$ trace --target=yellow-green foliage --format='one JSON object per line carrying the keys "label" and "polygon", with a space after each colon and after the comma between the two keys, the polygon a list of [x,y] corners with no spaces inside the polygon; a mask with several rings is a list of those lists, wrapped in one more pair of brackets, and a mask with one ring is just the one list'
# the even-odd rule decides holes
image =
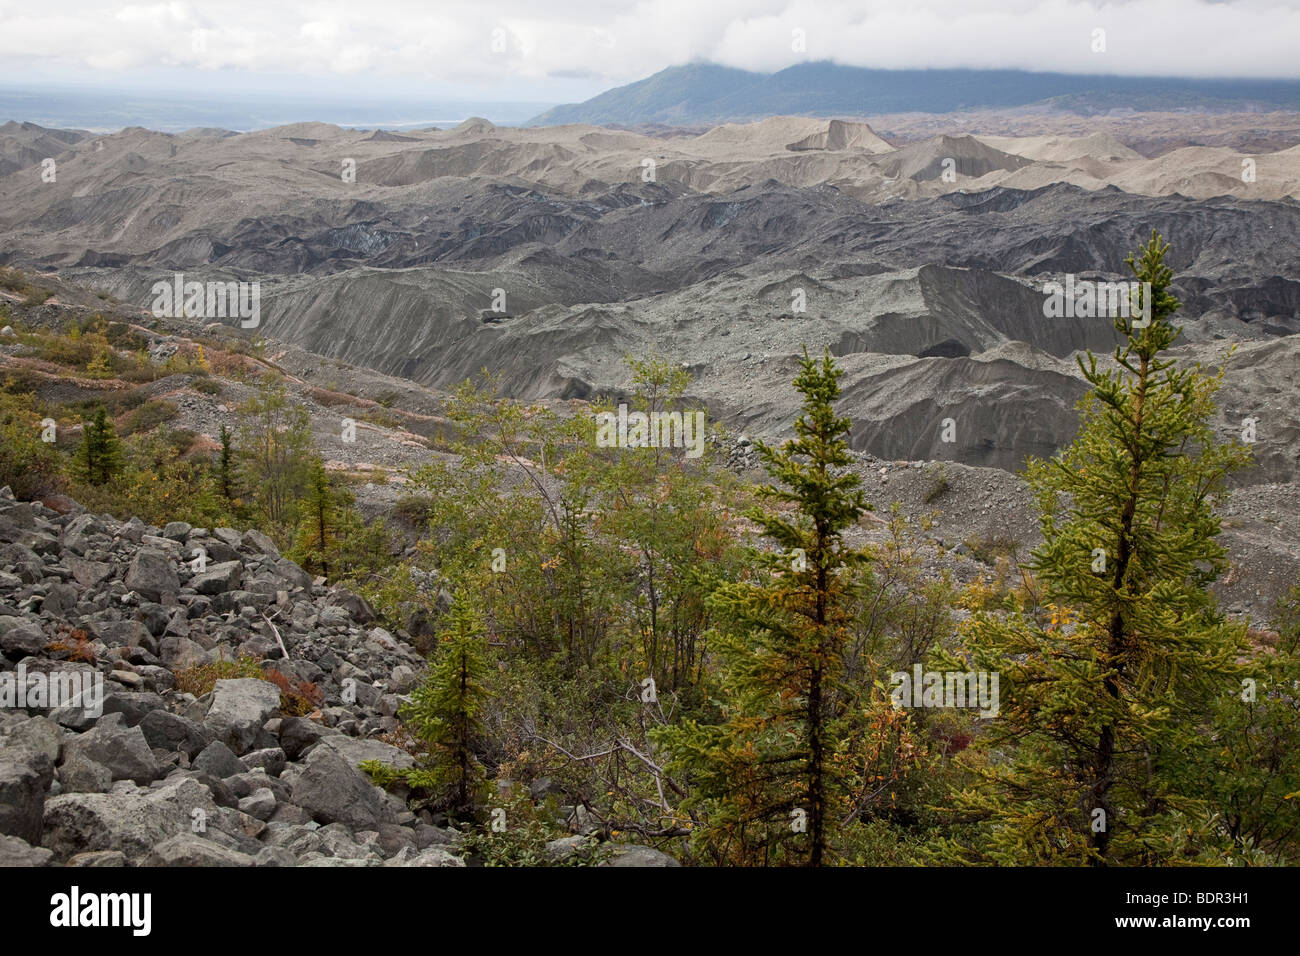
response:
{"label": "yellow-green foliage", "polygon": [[175,689],[180,692],[191,694],[196,697],[201,697],[211,692],[218,680],[246,678],[265,679],[259,660],[249,656],[242,656],[233,661],[221,659],[204,664],[184,668],[175,672]]}
{"label": "yellow-green foliage", "polygon": [[251,656],[242,656],[233,661],[221,659],[175,672],[175,687],[179,691],[200,697],[211,692],[218,680],[248,678],[263,680],[276,685],[280,691],[280,710],[288,716],[305,716],[323,705],[323,696],[317,685],[287,675],[272,667],[263,667],[261,660]]}
{"label": "yellow-green foliage", "polygon": [[63,462],[53,445],[41,440],[43,416],[36,410],[30,396],[0,393],[0,486],[8,485],[18,498],[25,499],[59,490],[62,483],[61,475]]}

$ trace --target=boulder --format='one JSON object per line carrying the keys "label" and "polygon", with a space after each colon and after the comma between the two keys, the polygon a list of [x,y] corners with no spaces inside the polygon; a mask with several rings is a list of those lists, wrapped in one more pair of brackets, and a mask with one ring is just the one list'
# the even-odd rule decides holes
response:
{"label": "boulder", "polygon": [[191,720],[163,709],[150,710],[140,722],[139,726],[150,746],[155,749],[171,752],[183,752],[191,761],[212,741],[203,727]]}
{"label": "boulder", "polygon": [[612,856],[598,865],[612,867],[680,867],[680,862],[668,855],[652,848],[638,845],[621,845],[614,848]]}
{"label": "boulder", "polygon": [[71,867],[112,868],[119,868],[127,866],[127,860],[124,854],[118,851],[92,851],[78,854],[68,859],[65,865]]}
{"label": "boulder", "polygon": [[340,822],[354,829],[374,829],[379,823],[396,822],[396,814],[383,792],[371,782],[365,774],[334,748],[319,746],[312,750],[304,762],[302,771],[292,781],[292,802],[309,812],[317,822],[324,824]]}
{"label": "boulder", "polygon": [[0,651],[12,657],[19,657],[37,655],[45,651],[51,640],[44,632],[39,624],[18,617],[0,617]]}
{"label": "boulder", "polygon": [[204,726],[214,739],[222,741],[238,756],[254,748],[263,726],[279,709],[280,689],[272,683],[254,678],[217,680],[212,693],[212,701],[204,721]]}
{"label": "boulder", "polygon": [[195,575],[189,583],[199,594],[211,596],[223,593],[238,588],[243,575],[243,564],[237,560],[210,565],[205,572]]}
{"label": "boulder", "polygon": [[135,553],[123,582],[128,589],[135,591],[153,601],[157,601],[165,594],[175,594],[180,588],[178,576],[167,554],[155,548],[141,548]]}
{"label": "boulder", "polygon": [[333,734],[330,730],[317,722],[299,717],[286,717],[281,720],[279,731],[280,745],[289,760],[296,760],[307,750],[324,737]]}
{"label": "boulder", "polygon": [[63,738],[63,730],[57,723],[47,717],[32,717],[13,726],[5,739],[5,744],[9,746],[20,746],[46,754],[52,762],[57,762],[61,750]]}
{"label": "boulder", "polygon": [[46,793],[53,779],[53,762],[46,753],[21,746],[6,746],[0,749],[0,834],[18,837],[34,845],[40,841]]}
{"label": "boulder", "polygon": [[262,821],[268,820],[276,810],[277,802],[274,792],[269,788],[263,787],[253,791],[250,795],[239,800],[238,809],[242,812]]}
{"label": "boulder", "polygon": [[128,728],[121,714],[107,714],[90,730],[69,738],[64,745],[65,762],[75,755],[80,755],[107,768],[112,775],[113,780],[131,780],[140,785],[147,785],[159,776],[159,768],[145,736],[138,726]]}
{"label": "boulder", "polygon": [[81,753],[75,752],[58,768],[59,781],[63,793],[108,793],[112,788],[112,772],[106,767]]}
{"label": "boulder", "polygon": [[465,863],[463,859],[452,854],[442,847],[432,847],[422,850],[416,851],[410,848],[406,848],[382,865],[386,867],[464,867]]}
{"label": "boulder", "polygon": [[[245,532],[240,540],[243,547],[252,551],[274,557],[279,557],[278,549],[272,540],[262,532],[254,529]],[[218,529],[218,537],[219,533],[222,529]]]}
{"label": "boulder", "polygon": [[411,754],[396,747],[377,740],[355,738],[339,734],[334,734],[321,739],[318,749],[327,748],[337,753],[354,766],[358,766],[363,762],[375,760],[400,770],[411,769],[414,765],[414,759]]}
{"label": "boulder", "polygon": [[180,833],[165,840],[154,847],[144,862],[148,866],[181,867],[246,867],[254,865],[254,857],[226,848],[192,833]]}
{"label": "boulder", "polygon": [[205,747],[192,762],[193,769],[221,780],[243,772],[247,769],[234,753],[222,742],[217,740]]}
{"label": "boulder", "polygon": [[70,554],[65,554],[62,559],[62,563],[70,570],[78,584],[87,589],[94,589],[112,576],[114,568],[110,563],[89,560]]}
{"label": "boulder", "polygon": [[20,837],[0,834],[0,868],[21,867],[40,867],[49,865],[53,858],[52,851],[39,847],[34,847]]}
{"label": "boulder", "polygon": [[209,822],[219,818],[219,812],[207,789],[191,778],[179,776],[146,791],[118,783],[110,793],[66,794],[49,798],[46,802],[41,845],[52,850],[57,860],[64,861],[88,851],[117,850],[130,862],[138,863],[146,859],[155,847],[177,834],[190,833],[196,810]]}

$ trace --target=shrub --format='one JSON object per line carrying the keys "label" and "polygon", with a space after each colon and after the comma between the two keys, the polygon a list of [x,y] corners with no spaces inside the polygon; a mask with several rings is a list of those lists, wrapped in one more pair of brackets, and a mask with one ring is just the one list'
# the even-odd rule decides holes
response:
{"label": "shrub", "polygon": [[461,850],[477,858],[487,867],[546,866],[578,867],[596,865],[610,855],[610,848],[591,837],[572,854],[561,860],[551,859],[546,844],[550,841],[570,834],[555,822],[559,815],[552,801],[540,806],[534,804],[525,792],[521,792],[496,812],[504,814],[507,826],[499,832],[492,829],[491,821],[466,833],[460,846]]}
{"label": "shrub", "polygon": [[82,336],[75,332],[65,336],[36,334],[29,337],[27,343],[34,348],[36,358],[57,364],[80,368],[89,364],[94,357],[96,344],[91,338]]}
{"label": "shrub", "polygon": [[8,485],[17,498],[25,500],[62,490],[63,482],[63,460],[52,445],[41,440],[40,418],[27,397],[0,394],[0,486]]}
{"label": "shrub", "polygon": [[318,686],[314,683],[290,676],[274,668],[267,668],[260,677],[278,686],[281,692],[280,709],[287,716],[305,716],[320,708],[324,702],[324,695]]}
{"label": "shrub", "polygon": [[1021,546],[1015,538],[1003,533],[990,533],[972,537],[963,542],[973,557],[985,564],[992,565],[1001,557],[1014,557]]}
{"label": "shrub", "polygon": [[392,430],[405,430],[406,422],[402,417],[392,412],[380,409],[361,412],[356,416],[358,420],[362,420]]}
{"label": "shrub", "polygon": [[176,414],[178,410],[176,405],[168,401],[155,399],[148,401],[143,405],[133,411],[126,417],[121,430],[123,437],[151,430],[171,420]]}
{"label": "shrub", "polygon": [[427,528],[434,514],[435,503],[430,495],[415,493],[402,495],[395,504],[393,512],[394,517],[422,530]]}
{"label": "shrub", "polygon": [[340,392],[332,388],[309,387],[306,391],[307,395],[318,404],[328,407],[355,404],[357,400],[355,396]]}
{"label": "shrub", "polygon": [[110,322],[104,334],[108,343],[116,348],[129,350],[133,352],[138,352],[147,348],[148,343],[145,337],[136,332],[123,322]]}
{"label": "shrub", "polygon": [[947,471],[942,464],[927,467],[927,474],[931,480],[929,487],[923,499],[925,504],[931,504],[948,491],[950,487]]}
{"label": "shrub", "polygon": [[20,294],[26,293],[31,287],[24,274],[18,269],[7,267],[0,267],[0,288]]}
{"label": "shrub", "polygon": [[93,665],[97,663],[97,655],[88,631],[83,628],[74,628],[64,637],[57,638],[47,646],[47,651],[55,655],[66,654],[68,660],[88,663]]}

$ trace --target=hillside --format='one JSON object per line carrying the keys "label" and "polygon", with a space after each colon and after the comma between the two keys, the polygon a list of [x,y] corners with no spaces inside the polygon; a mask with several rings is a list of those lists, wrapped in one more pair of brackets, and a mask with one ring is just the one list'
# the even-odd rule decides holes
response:
{"label": "hillside", "polygon": [[792,115],[856,117],[895,112],[935,113],[1044,104],[1085,115],[1103,113],[1117,107],[1133,110],[1195,109],[1214,110],[1300,107],[1300,82],[1289,81],[1204,80],[1022,72],[1011,70],[881,70],[817,62],[795,65],[769,75],[702,63],[669,67],[645,79],[601,93],[586,102],[555,107],[533,118],[528,125],[631,125],[644,124],[695,125],[752,120],[774,115]]}

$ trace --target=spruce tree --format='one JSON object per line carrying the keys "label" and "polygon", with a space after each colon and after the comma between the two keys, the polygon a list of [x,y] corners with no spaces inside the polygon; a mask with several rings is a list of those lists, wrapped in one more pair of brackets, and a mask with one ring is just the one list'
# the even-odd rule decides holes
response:
{"label": "spruce tree", "polygon": [[1265,865],[1293,865],[1300,861],[1300,751],[1294,744],[1300,737],[1300,616],[1300,586],[1295,586],[1276,604],[1274,622],[1276,632],[1258,631],[1261,646],[1254,649],[1253,659],[1246,663],[1239,683],[1226,685],[1216,704],[1211,736],[1188,754],[1184,785],[1205,795],[1231,843],[1231,862]]}
{"label": "spruce tree", "polygon": [[291,399],[283,384],[269,378],[259,386],[258,393],[241,406],[240,453],[243,472],[262,521],[278,534],[291,530],[296,521],[295,507],[303,492],[307,467],[310,462],[312,443],[309,414],[306,407]]}
{"label": "spruce tree", "polygon": [[979,613],[967,624],[962,651],[947,664],[1000,673],[1000,713],[984,737],[982,785],[957,799],[966,820],[983,820],[986,843],[957,851],[960,856],[1011,864],[1152,864],[1197,852],[1185,838],[1199,828],[1207,810],[1180,770],[1190,750],[1207,746],[1206,721],[1214,696],[1237,682],[1235,661],[1242,647],[1242,630],[1225,622],[1208,587],[1226,565],[1214,507],[1226,493],[1226,477],[1248,459],[1242,446],[1217,441],[1209,425],[1218,378],[1195,366],[1181,368],[1165,354],[1180,334],[1169,321],[1180,304],[1169,290],[1173,271],[1164,263],[1168,246],[1155,234],[1127,263],[1138,282],[1151,284],[1134,304],[1151,307],[1149,325],[1121,315],[1114,324],[1122,336],[1113,367],[1102,368],[1091,353],[1078,361],[1091,389],[1080,402],[1081,426],[1072,444],[1054,458],[1030,462],[1026,478],[1037,499],[1044,541],[1028,564],[1038,583],[1042,612]]}
{"label": "spruce tree", "polygon": [[307,467],[305,494],[298,506],[299,522],[295,556],[301,557],[304,567],[329,576],[331,559],[338,551],[337,535],[341,509],[348,504],[341,496],[342,489],[336,489],[319,458],[313,458]]}
{"label": "spruce tree", "polygon": [[235,472],[234,432],[222,423],[219,432],[219,438],[220,448],[218,457],[216,477],[220,493],[227,503],[233,503],[237,496],[237,480]]}
{"label": "spruce tree", "polygon": [[777,449],[759,441],[756,446],[770,476],[779,483],[758,488],[760,499],[786,508],[755,508],[747,514],[778,549],[755,557],[761,569],[758,579],[724,584],[708,600],[722,622],[711,639],[720,660],[720,688],[724,717],[717,725],[688,720],[657,732],[656,739],[670,753],[669,768],[688,776],[692,796],[682,805],[702,822],[696,837],[719,863],[746,865],[789,864],[822,865],[829,862],[840,820],[852,815],[856,777],[853,749],[860,740],[861,706],[841,683],[850,622],[849,595],[854,570],[866,565],[866,553],[847,547],[842,535],[868,510],[857,476],[846,470],[851,461],[846,435],[851,423],[834,412],[841,373],[827,353],[819,364],[805,355],[794,384],[804,397],[794,437]]}
{"label": "spruce tree", "polygon": [[98,406],[92,420],[84,425],[82,441],[74,457],[74,472],[78,478],[92,485],[104,485],[113,479],[122,469],[123,459],[120,442],[103,406]]}
{"label": "spruce tree", "polygon": [[431,671],[401,713],[418,739],[425,745],[427,755],[418,768],[407,774],[407,782],[441,797],[452,809],[468,809],[480,794],[486,774],[474,751],[485,737],[482,713],[489,695],[484,682],[488,672],[485,627],[466,590],[458,590],[443,627]]}

